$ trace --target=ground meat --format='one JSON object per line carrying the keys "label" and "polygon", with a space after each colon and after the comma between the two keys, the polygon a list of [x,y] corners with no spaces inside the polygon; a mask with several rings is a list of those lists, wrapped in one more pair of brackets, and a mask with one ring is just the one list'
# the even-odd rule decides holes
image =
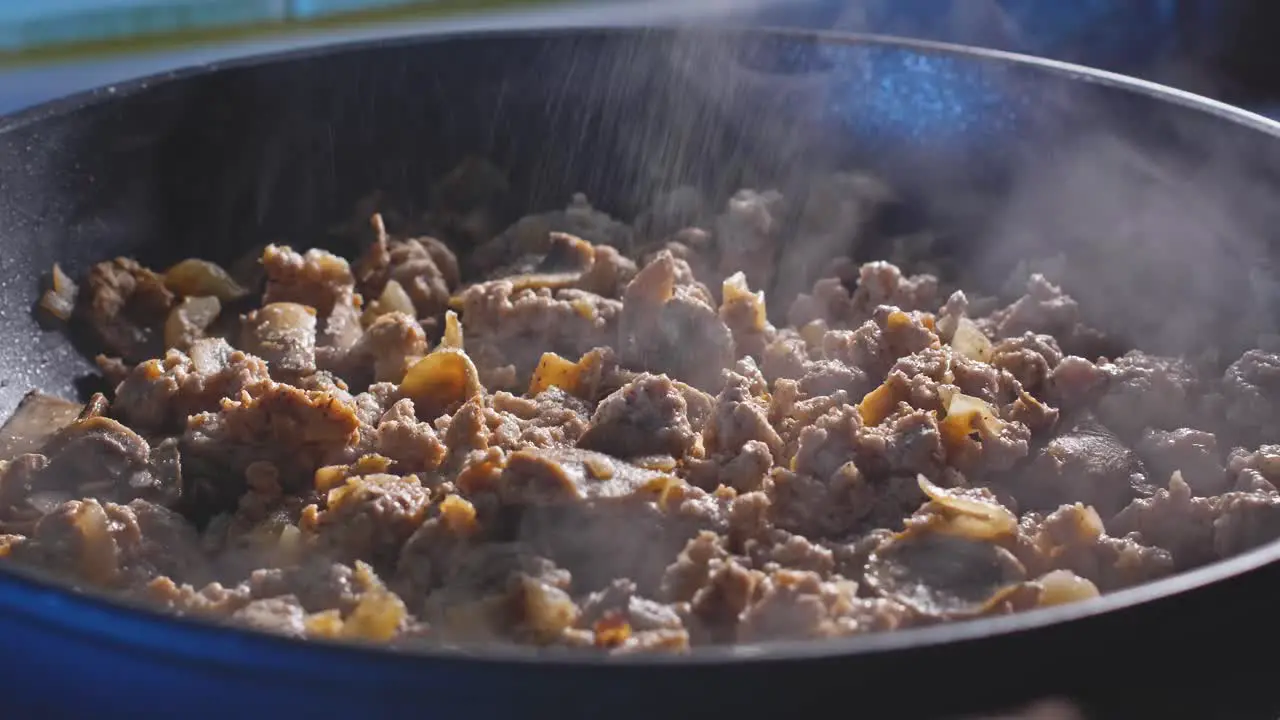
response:
{"label": "ground meat", "polygon": [[850,583],[824,583],[816,573],[792,570],[779,570],[764,576],[756,589],[754,601],[743,611],[736,635],[738,640],[749,642],[791,637],[819,637],[836,634],[832,625],[831,605],[855,603],[856,588]]}
{"label": "ground meat", "polygon": [[232,613],[229,619],[234,623],[258,630],[294,637],[303,637],[306,631],[305,620],[305,611],[295,598],[287,596],[254,600]]}
{"label": "ground meat", "polygon": [[1280,538],[1280,497],[1273,493],[1256,493],[1229,493],[1218,497],[1218,509],[1221,514],[1214,524],[1214,548],[1219,558],[1230,557]]}
{"label": "ground meat", "polygon": [[1214,496],[1228,490],[1226,471],[1221,461],[1215,434],[1186,428],[1169,431],[1154,429],[1147,430],[1135,448],[1156,485],[1162,484],[1175,472],[1179,472],[1184,482],[1199,496]]}
{"label": "ground meat", "polygon": [[354,570],[350,565],[333,562],[321,556],[314,556],[301,564],[283,568],[263,568],[252,572],[243,586],[252,598],[292,597],[308,612],[312,613],[335,609],[344,614],[351,612],[359,601],[359,593]]}
{"label": "ground meat", "polygon": [[728,373],[725,385],[715,400],[715,408],[703,431],[706,449],[713,453],[736,453],[752,441],[762,443],[772,454],[781,454],[785,448],[782,439],[770,424],[767,416],[768,406],[762,397],[753,393],[752,380],[746,376],[736,373]]}
{"label": "ground meat", "polygon": [[1170,551],[1179,569],[1188,569],[1237,554],[1280,537],[1280,527],[1276,523],[1280,508],[1280,498],[1271,492],[1230,492],[1212,497],[1194,497],[1190,486],[1176,475],[1166,490],[1160,490],[1153,498],[1137,500],[1118,515],[1112,523],[1113,533],[1136,533],[1145,542]]}
{"label": "ground meat", "polygon": [[826,359],[802,363],[802,374],[798,375],[800,392],[809,397],[820,396],[829,396],[841,391],[854,398],[864,396],[871,388],[871,383],[866,374],[861,368],[850,366],[838,360]]}
{"label": "ground meat", "polygon": [[1107,377],[1107,392],[1097,401],[1096,414],[1101,422],[1125,439],[1138,440],[1145,428],[1170,429],[1194,426],[1198,421],[1196,410],[1200,391],[1200,381],[1194,368],[1184,360],[1147,355],[1137,352],[1131,352],[1111,363],[1099,365]]}
{"label": "ground meat", "polygon": [[619,222],[592,207],[585,195],[576,194],[565,210],[525,216],[496,237],[477,248],[472,252],[466,264],[470,274],[485,275],[510,262],[511,258],[546,253],[551,233],[562,232],[581,238],[595,245],[607,245],[626,252],[632,248],[634,231],[627,225]]}
{"label": "ground meat", "polygon": [[1064,294],[1042,274],[1031,274],[1028,278],[1024,295],[1011,305],[992,316],[997,336],[1003,338],[1015,337],[1027,332],[1042,333],[1053,336],[1066,336],[1073,331],[1079,316],[1079,307],[1075,300]]}
{"label": "ground meat", "polygon": [[1108,383],[1108,375],[1106,371],[1094,363],[1081,357],[1068,355],[1064,358],[1051,373],[1046,394],[1051,403],[1067,410],[1077,410],[1091,406],[1106,390]]}
{"label": "ground meat", "polygon": [[398,383],[403,380],[410,367],[428,353],[427,336],[421,325],[413,318],[401,312],[392,312],[378,316],[364,332],[359,341],[344,358],[343,374],[356,381],[368,379],[364,384],[385,382]]}
{"label": "ground meat", "polygon": [[79,293],[77,313],[93,331],[105,350],[129,362],[137,362],[162,354],[164,350],[163,326],[175,301],[175,295],[165,287],[163,277],[127,258],[119,258],[93,266]]}
{"label": "ground meat", "polygon": [[644,375],[605,398],[596,409],[589,426],[578,443],[580,447],[596,450],[624,458],[651,455],[667,454],[678,458],[695,451],[699,440],[689,423],[686,401],[676,386],[664,375]]}
{"label": "ground meat", "polygon": [[1232,451],[1227,463],[1227,479],[1232,489],[1240,491],[1252,491],[1275,492],[1280,480],[1280,446],[1272,445],[1264,445],[1252,452],[1238,448]]}
{"label": "ground meat", "polygon": [[334,309],[355,286],[355,279],[346,260],[324,251],[316,249],[309,250],[305,253],[298,253],[287,247],[271,245],[263,252],[262,263],[268,279],[263,303],[291,302],[311,307],[322,317],[328,317]]}
{"label": "ground meat", "polygon": [[509,280],[497,280],[470,287],[461,294],[462,313],[466,323],[466,349],[483,367],[496,369],[509,366],[514,369],[510,382],[496,387],[486,383],[490,389],[520,389],[520,380],[528,378],[544,352],[553,352],[568,358],[577,358],[598,346],[611,346],[622,306],[621,302],[578,290],[517,289]]}
{"label": "ground meat", "polygon": [[625,292],[620,335],[623,362],[633,368],[682,378],[692,386],[710,391],[718,386],[721,371],[731,366],[737,358],[733,336],[715,308],[705,287],[691,283],[692,274],[686,264],[673,258],[669,253],[663,253],[638,273]]}
{"label": "ground meat", "polygon": [[118,388],[111,409],[113,416],[133,427],[150,432],[174,432],[182,429],[191,415],[216,410],[223,399],[239,397],[242,391],[257,392],[271,381],[267,366],[261,359],[234,349],[222,339],[206,339],[195,342],[186,353],[176,350],[169,350],[162,360],[149,360],[135,366]]}
{"label": "ground meat", "polygon": [[774,273],[773,263],[785,208],[783,196],[775,191],[758,192],[754,190],[744,189],[735,194],[728,202],[725,212],[715,219],[715,234],[719,258],[719,275],[725,277],[737,272],[743,272],[749,285],[757,288],[770,286]]}
{"label": "ground meat", "polygon": [[577,289],[603,297],[620,298],[626,287],[638,272],[635,262],[623,255],[615,248],[605,245],[599,245],[594,248],[592,265],[581,276],[576,283]]}
{"label": "ground meat", "polygon": [[1021,384],[1025,390],[1034,394],[1040,392],[1048,381],[1052,372],[1064,358],[1055,338],[1048,335],[1039,335],[1028,332],[1019,337],[1008,338],[997,343],[993,349],[990,362],[993,367],[1009,371]]}
{"label": "ground meat", "polygon": [[226,619],[251,601],[247,588],[240,586],[228,588],[217,582],[211,583],[198,589],[190,584],[177,584],[170,578],[161,576],[133,592],[124,595],[180,615],[193,615],[211,618]]}
{"label": "ground meat", "polygon": [[[495,642],[594,649],[603,653],[680,652],[707,644],[825,638],[1010,612],[1110,592],[1229,557],[1280,537],[1280,446],[1269,444],[1280,427],[1280,361],[1271,351],[1251,350],[1232,363],[1150,355],[1092,330],[1075,300],[1024,262],[1004,308],[992,297],[943,287],[955,262],[926,237],[880,238],[870,221],[893,196],[875,181],[853,173],[821,178],[809,197],[745,189],[725,199],[684,187],[657,198],[632,228],[575,196],[565,210],[525,217],[503,231],[510,189],[495,167],[471,160],[432,187],[426,215],[397,212],[374,196],[351,237],[366,249],[354,265],[328,251],[266,246],[256,282],[202,262],[167,278],[125,258],[99,264],[83,279],[69,329],[90,329],[116,392],[57,407],[57,425],[34,432],[21,416],[0,431],[11,451],[0,465],[0,558],[155,607],[294,637],[421,643]],[[910,265],[851,261],[878,247]]]}
{"label": "ground meat", "polygon": [[106,589],[136,588],[159,576],[169,577],[179,582],[201,583],[208,578],[208,567],[201,553],[194,529],[175,513],[139,500],[126,505],[75,500],[62,504],[40,519],[28,541],[14,547],[8,555],[13,561],[60,574],[84,586]]}
{"label": "ground meat", "polygon": [[397,471],[410,473],[436,470],[444,460],[447,450],[431,424],[419,421],[414,412],[413,402],[408,399],[402,399],[394,404],[381,418],[377,425],[374,446],[379,454],[389,459]]}
{"label": "ground meat", "polygon": [[[482,529],[476,517],[476,507],[456,495],[451,501],[448,497],[429,508],[426,519],[402,547],[398,560],[395,584],[407,598],[422,598],[444,586],[456,575],[467,556],[476,552],[486,552],[478,541]],[[498,547],[490,545],[490,549],[496,551]]]}
{"label": "ground meat", "polygon": [[514,443],[520,447],[533,447],[548,448],[577,444],[589,428],[590,410],[586,403],[554,385],[532,398],[524,398],[501,392],[494,394],[493,401],[495,409],[515,418],[514,425],[519,434]]}
{"label": "ground meat", "polygon": [[547,632],[539,633],[527,625],[538,618],[537,601],[541,600],[548,604],[564,605],[571,579],[571,575],[521,544],[491,543],[472,547],[456,553],[441,570],[440,587],[427,595],[422,605],[422,614],[437,632],[454,641],[491,641],[502,638],[545,644],[573,625],[577,614],[577,607],[567,607],[559,627],[554,622],[540,623]]}
{"label": "ground meat", "polygon": [[1118,537],[1106,534],[1096,514],[1081,505],[1065,505],[1040,521],[1032,515],[1024,517],[1023,523],[1049,568],[1070,570],[1078,576],[1091,580],[1102,592],[1118,589],[1166,576],[1174,571],[1173,557],[1168,550],[1145,544],[1132,536]]}
{"label": "ground meat", "polygon": [[69,493],[123,502],[136,498],[144,498],[171,505],[177,502],[181,493],[180,478],[177,469],[166,464],[166,454],[173,451],[173,443],[163,445],[164,452],[153,453],[147,441],[117,421],[103,417],[90,417],[73,423],[57,433],[42,449],[49,459],[39,472],[28,476],[28,501],[47,493]]}
{"label": "ground meat", "polygon": [[1277,437],[1280,426],[1277,421],[1280,416],[1280,355],[1262,350],[1249,350],[1226,370],[1221,382],[1226,418],[1234,430],[1254,442]]}
{"label": "ground meat", "polygon": [[793,471],[775,470],[772,489],[774,518],[778,526],[807,536],[825,538],[843,538],[869,525],[900,527],[903,517],[919,506],[923,498],[915,482],[916,474],[923,470],[936,475],[943,459],[935,421],[925,413],[910,413],[880,427],[862,428],[859,414],[850,406],[833,409],[801,432]]}
{"label": "ground meat", "polygon": [[343,449],[357,440],[360,424],[351,400],[328,392],[300,390],[291,386],[273,383],[264,387],[259,395],[242,394],[239,400],[225,402],[220,411],[202,413],[191,417],[181,443],[185,464],[184,471],[191,476],[195,492],[211,505],[222,505],[242,492],[244,474],[252,463],[268,463],[278,472],[281,485],[290,491],[308,486],[315,470],[341,455]]}
{"label": "ground meat", "polygon": [[577,625],[590,635],[591,644],[616,651],[647,650],[681,650],[687,648],[689,641],[688,631],[684,628],[683,609],[660,603],[640,596],[634,583],[627,580],[616,580],[605,588],[588,596],[583,602]]}
{"label": "ground meat", "polygon": [[424,519],[430,495],[416,476],[398,476],[380,473],[348,477],[328,492],[324,509],[315,516],[315,531],[320,541],[327,545],[327,556],[349,562],[361,559],[376,568],[393,567],[401,547],[414,533]]}
{"label": "ground meat", "polygon": [[444,243],[429,237],[389,241],[384,235],[370,248],[358,266],[362,292],[373,298],[381,295],[389,281],[394,281],[406,291],[419,317],[432,318],[442,315],[447,307],[451,291],[460,286],[461,278],[457,258]]}
{"label": "ground meat", "polygon": [[821,321],[832,328],[855,328],[870,318],[878,307],[891,306],[906,310],[931,310],[937,307],[938,282],[935,277],[928,275],[905,277],[897,267],[885,262],[874,262],[863,265],[859,270],[857,287],[851,294],[838,278],[825,278],[815,283],[812,293],[799,295],[787,315],[790,325],[801,327],[815,321]]}

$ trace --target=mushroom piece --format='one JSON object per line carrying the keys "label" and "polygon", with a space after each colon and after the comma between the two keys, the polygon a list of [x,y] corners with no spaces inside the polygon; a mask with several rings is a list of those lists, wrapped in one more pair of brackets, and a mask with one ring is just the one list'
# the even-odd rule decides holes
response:
{"label": "mushroom piece", "polygon": [[869,587],[882,596],[900,602],[923,616],[941,619],[957,619],[982,615],[997,607],[1026,580],[1026,570],[1009,551],[993,543],[935,531],[929,527],[913,528],[886,540],[871,553],[864,568],[866,581]]}
{"label": "mushroom piece", "polygon": [[33,472],[21,474],[21,487],[11,485],[19,479],[5,475],[5,495],[21,495],[34,507],[45,513],[58,503],[76,497],[93,497],[105,501],[126,502],[137,497],[168,505],[176,502],[181,494],[181,480],[175,442],[163,442],[155,453],[144,439],[118,421],[102,416],[93,416],[77,420],[59,430],[40,450],[48,462],[38,463]]}
{"label": "mushroom piece", "polygon": [[1024,510],[1051,511],[1064,504],[1083,502],[1096,508],[1103,518],[1111,518],[1136,498],[1153,496],[1156,488],[1148,482],[1144,467],[1138,456],[1105,427],[1086,419],[1070,430],[1050,440],[1024,471],[1014,478],[1011,489]]}
{"label": "mushroom piece", "polygon": [[38,452],[43,445],[62,429],[76,420],[84,408],[82,405],[33,390],[25,396],[13,414],[0,430],[0,460],[10,460],[22,454]]}

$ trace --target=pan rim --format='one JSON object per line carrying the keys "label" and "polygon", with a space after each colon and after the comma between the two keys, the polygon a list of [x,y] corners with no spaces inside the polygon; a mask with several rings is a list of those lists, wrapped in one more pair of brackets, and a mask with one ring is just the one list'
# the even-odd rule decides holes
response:
{"label": "pan rim", "polygon": [[[25,569],[0,567],[0,610],[91,642],[118,643],[129,650],[241,672],[293,653],[308,667],[297,676],[312,683],[324,657],[382,663],[413,661],[531,666],[546,670],[603,667],[672,667],[864,657],[974,641],[1076,622],[1169,598],[1253,571],[1280,560],[1280,539],[1225,560],[1088,601],[990,618],[840,638],[696,648],[685,654],[604,656],[590,651],[549,652],[535,648],[503,646],[459,647],[405,647],[364,645],[322,640],[297,640],[192,617],[160,613],[137,603],[80,592]],[[1199,111],[1280,139],[1280,122],[1219,101],[1157,83],[1070,63],[998,50],[884,35],[771,27],[599,24],[591,25],[417,31],[387,39],[363,39],[248,55],[159,73],[58,98],[0,118],[0,135],[145,92],[155,86],[229,71],[388,47],[407,47],[441,41],[503,41],[560,35],[627,34],[678,31],[782,38],[834,45],[875,45],[1035,69],[1072,80],[1111,87]],[[127,630],[140,624],[155,630],[140,636]],[[276,678],[290,668],[272,667]]]}

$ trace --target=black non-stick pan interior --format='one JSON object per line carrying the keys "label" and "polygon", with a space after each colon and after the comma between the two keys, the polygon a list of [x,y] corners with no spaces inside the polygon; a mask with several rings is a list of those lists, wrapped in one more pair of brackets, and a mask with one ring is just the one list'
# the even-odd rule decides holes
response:
{"label": "black non-stick pan interior", "polygon": [[[328,229],[350,220],[359,200],[375,190],[405,212],[426,210],[430,185],[466,157],[486,157],[510,175],[507,216],[564,205],[575,191],[616,216],[629,218],[660,192],[688,182],[724,196],[738,187],[777,187],[796,195],[819,173],[856,168],[882,175],[901,197],[885,233],[933,231],[965,282],[996,289],[1019,259],[1064,256],[1066,288],[1122,341],[1158,351],[1217,351],[1226,359],[1275,329],[1272,247],[1280,208],[1276,195],[1280,140],[1268,122],[1184,95],[1077,69],[952,48],[787,33],[650,30],[604,30],[415,40],[318,52],[191,72],[55,103],[0,124],[0,409],[6,415],[31,388],[67,395],[93,387],[92,366],[59,335],[42,329],[30,315],[42,279],[56,261],[73,275],[117,254],[161,266],[190,255],[226,262],[265,241],[342,249]],[[1195,674],[1154,647],[1182,617],[1190,656],[1229,646],[1222,638],[1244,631],[1241,617],[1263,613],[1265,578],[1256,574],[1231,590],[1220,585],[1054,629],[1032,630],[947,645],[857,653],[855,645],[828,648],[795,687],[815,688],[835,673],[858,677],[862,693],[913,666],[972,702],[1078,688],[1067,655],[1096,653],[1082,678],[1110,674],[1107,692],[1119,689],[1121,672],[1190,681]],[[635,711],[666,692],[691,692],[699,681],[736,684],[740,706],[769,702],[763,673],[784,673],[785,662],[734,675],[715,663],[697,663],[697,670],[645,669],[625,696]],[[596,684],[537,676],[603,705],[613,670],[596,668]],[[471,690],[469,698],[496,708],[522,696]],[[946,698],[926,693],[905,700],[904,709],[946,705]],[[984,661],[1005,679],[975,685]],[[479,666],[467,665],[460,689],[479,681]],[[1262,621],[1251,626],[1266,638],[1280,626]],[[409,675],[387,674],[385,683],[406,683]],[[809,654],[792,647],[775,660]]]}

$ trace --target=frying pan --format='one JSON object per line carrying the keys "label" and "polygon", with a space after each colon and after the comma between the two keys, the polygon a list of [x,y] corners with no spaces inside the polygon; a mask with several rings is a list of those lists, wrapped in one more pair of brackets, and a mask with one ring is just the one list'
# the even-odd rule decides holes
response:
{"label": "frying pan", "polygon": [[[1274,330],[1271,276],[1280,127],[1243,111],[1139,81],[1053,62],[939,44],[800,32],[657,28],[583,28],[428,36],[326,48],[181,71],[57,101],[0,121],[0,407],[6,415],[31,388],[72,397],[92,387],[92,369],[75,347],[31,319],[41,280],[56,260],[71,274],[118,254],[161,265],[191,255],[226,261],[260,242],[331,245],[326,229],[349,217],[356,200],[375,188],[408,207],[421,202],[430,183],[467,156],[487,157],[510,173],[511,213],[560,206],[578,190],[615,215],[630,216],[659,190],[693,182],[712,193],[743,186],[780,187],[797,194],[819,173],[859,167],[882,175],[900,194],[885,233],[932,229],[966,281],[989,287],[1021,257],[1051,251],[1068,257],[1063,283],[1125,340],[1162,350],[1235,350]],[[404,652],[301,643],[173,618],[70,593],[26,575],[0,570],[0,674],[5,717],[259,717],[509,717],[532,714],[583,718],[682,717],[710,713],[754,717],[817,711],[895,718],[993,709],[1048,695],[1071,695],[1102,716],[1250,717],[1280,702],[1274,683],[1279,545],[1273,544],[1223,563],[1081,604],[986,620],[830,641],[701,650],[678,658],[603,658],[493,647]]]}

